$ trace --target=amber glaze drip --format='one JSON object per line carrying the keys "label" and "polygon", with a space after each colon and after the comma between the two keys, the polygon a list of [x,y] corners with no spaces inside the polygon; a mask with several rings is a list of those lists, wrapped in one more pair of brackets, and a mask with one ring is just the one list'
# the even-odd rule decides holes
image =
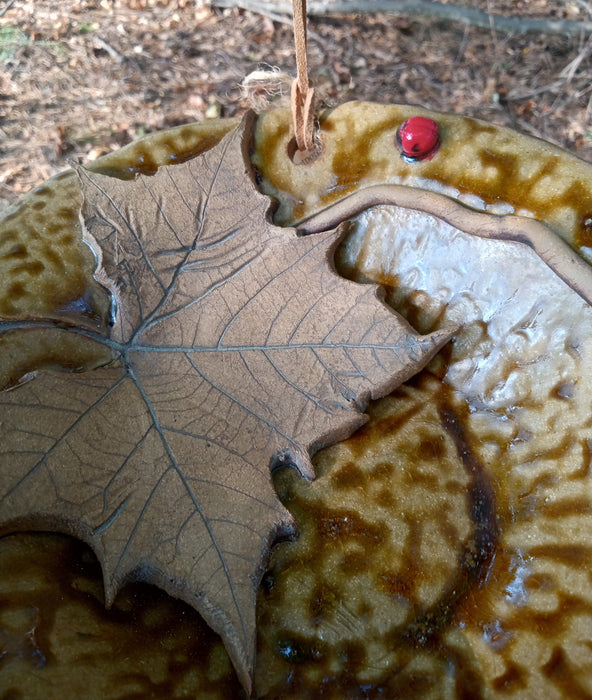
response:
{"label": "amber glaze drip", "polygon": [[471,588],[480,587],[486,580],[495,554],[498,531],[496,516],[494,490],[487,474],[472,452],[462,420],[449,405],[443,401],[439,408],[442,424],[455,442],[459,457],[471,478],[467,493],[468,506],[473,526],[473,533],[469,542],[465,545],[460,557],[457,578],[450,584],[450,588],[436,605],[414,622],[406,633],[406,637],[414,644],[437,646],[440,642],[438,633],[450,622],[456,611],[456,607],[465,597]]}

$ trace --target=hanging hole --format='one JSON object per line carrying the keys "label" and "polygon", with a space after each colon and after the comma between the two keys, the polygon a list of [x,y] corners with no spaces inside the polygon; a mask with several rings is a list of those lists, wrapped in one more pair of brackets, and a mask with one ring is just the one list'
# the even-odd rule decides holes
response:
{"label": "hanging hole", "polygon": [[307,165],[313,162],[319,158],[323,152],[324,148],[322,139],[320,134],[316,133],[314,139],[314,144],[312,149],[308,150],[299,150],[297,146],[296,138],[292,136],[287,145],[287,153],[289,158],[294,165]]}

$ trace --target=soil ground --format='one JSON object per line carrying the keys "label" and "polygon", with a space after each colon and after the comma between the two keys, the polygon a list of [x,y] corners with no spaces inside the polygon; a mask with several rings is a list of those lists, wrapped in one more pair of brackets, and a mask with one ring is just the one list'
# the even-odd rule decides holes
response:
{"label": "soil ground", "polygon": [[[240,115],[251,103],[240,84],[254,70],[272,68],[293,76],[295,71],[292,32],[289,17],[254,13],[236,8],[221,11],[197,0],[0,0],[0,208],[17,200],[26,191],[76,161],[86,162],[152,131],[214,116]],[[309,58],[311,78],[327,105],[354,99],[420,104],[434,109],[462,113],[512,127],[560,144],[592,163],[592,37],[522,34],[512,36],[426,17],[398,17],[386,14],[359,14],[310,19]],[[580,21],[592,19],[591,0],[455,0],[456,5],[477,7],[494,14]]]}

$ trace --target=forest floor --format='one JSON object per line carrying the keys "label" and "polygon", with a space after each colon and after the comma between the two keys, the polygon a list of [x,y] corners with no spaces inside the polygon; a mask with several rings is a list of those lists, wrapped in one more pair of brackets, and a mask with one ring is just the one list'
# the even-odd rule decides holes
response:
{"label": "forest floor", "polygon": [[[24,193],[76,160],[86,162],[152,131],[215,116],[237,115],[249,108],[252,99],[241,86],[245,77],[256,70],[272,70],[292,76],[296,72],[290,18],[236,9],[217,9],[194,0],[0,0],[0,208],[17,200]],[[423,105],[433,109],[461,113],[507,126],[555,142],[592,163],[592,35],[507,34],[427,17],[401,17],[385,14],[362,14],[310,18],[309,63],[312,80],[327,106],[358,99]],[[476,7],[494,14],[578,21],[592,20],[592,2],[576,0],[455,0],[455,5]],[[281,94],[269,99],[286,100],[286,84],[278,78]]]}

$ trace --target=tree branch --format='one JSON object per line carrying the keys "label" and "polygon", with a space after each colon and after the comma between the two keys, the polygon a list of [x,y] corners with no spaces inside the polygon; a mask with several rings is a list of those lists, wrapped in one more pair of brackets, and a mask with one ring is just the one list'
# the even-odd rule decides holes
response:
{"label": "tree branch", "polygon": [[[511,35],[526,33],[577,35],[592,33],[592,21],[579,21],[509,17],[486,13],[476,8],[444,4],[435,0],[308,0],[308,15],[366,14],[383,12],[397,15],[420,16],[428,16],[440,19],[493,30]],[[273,13],[280,14],[291,14],[292,10],[291,2],[283,0],[210,0],[210,5],[222,8],[237,7],[263,14]]]}

